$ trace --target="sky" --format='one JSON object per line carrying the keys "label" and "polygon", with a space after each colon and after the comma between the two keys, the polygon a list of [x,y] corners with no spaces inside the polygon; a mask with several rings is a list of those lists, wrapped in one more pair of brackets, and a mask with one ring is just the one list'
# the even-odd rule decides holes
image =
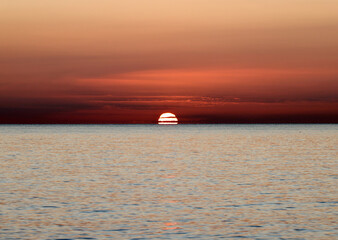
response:
{"label": "sky", "polygon": [[145,0],[0,0],[0,123],[155,123],[162,112],[174,112],[181,123],[338,123],[338,0]]}

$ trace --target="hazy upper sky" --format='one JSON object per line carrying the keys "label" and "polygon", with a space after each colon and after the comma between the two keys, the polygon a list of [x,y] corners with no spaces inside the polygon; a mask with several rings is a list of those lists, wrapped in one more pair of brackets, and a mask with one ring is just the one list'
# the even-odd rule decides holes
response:
{"label": "hazy upper sky", "polygon": [[181,122],[338,122],[338,0],[137,0],[0,0],[0,123],[132,123],[155,123],[160,113],[170,111],[176,113]]}

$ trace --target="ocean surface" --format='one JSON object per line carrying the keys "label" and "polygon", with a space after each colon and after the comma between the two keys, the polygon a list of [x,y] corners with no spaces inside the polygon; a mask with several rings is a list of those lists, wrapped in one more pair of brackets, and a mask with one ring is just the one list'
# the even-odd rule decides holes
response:
{"label": "ocean surface", "polygon": [[272,125],[98,125],[0,125],[0,239],[219,239],[223,238],[274,239],[338,239],[338,217],[337,213],[338,199],[338,125],[314,125],[306,124]]}

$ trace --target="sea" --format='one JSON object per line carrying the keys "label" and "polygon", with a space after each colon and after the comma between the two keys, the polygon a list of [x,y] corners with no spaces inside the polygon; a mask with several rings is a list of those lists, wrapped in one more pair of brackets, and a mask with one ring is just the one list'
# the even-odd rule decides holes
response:
{"label": "sea", "polygon": [[239,124],[191,125],[0,125],[0,239],[198,239],[338,239],[338,157],[338,124]]}

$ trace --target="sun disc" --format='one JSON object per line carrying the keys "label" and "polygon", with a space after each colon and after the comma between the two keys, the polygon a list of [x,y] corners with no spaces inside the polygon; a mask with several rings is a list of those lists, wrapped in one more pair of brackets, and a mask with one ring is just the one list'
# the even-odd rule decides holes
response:
{"label": "sun disc", "polygon": [[176,116],[175,115],[175,114],[167,112],[168,113],[165,113],[161,114],[158,120],[158,124],[164,124],[162,125],[169,124],[178,124],[178,120]]}

